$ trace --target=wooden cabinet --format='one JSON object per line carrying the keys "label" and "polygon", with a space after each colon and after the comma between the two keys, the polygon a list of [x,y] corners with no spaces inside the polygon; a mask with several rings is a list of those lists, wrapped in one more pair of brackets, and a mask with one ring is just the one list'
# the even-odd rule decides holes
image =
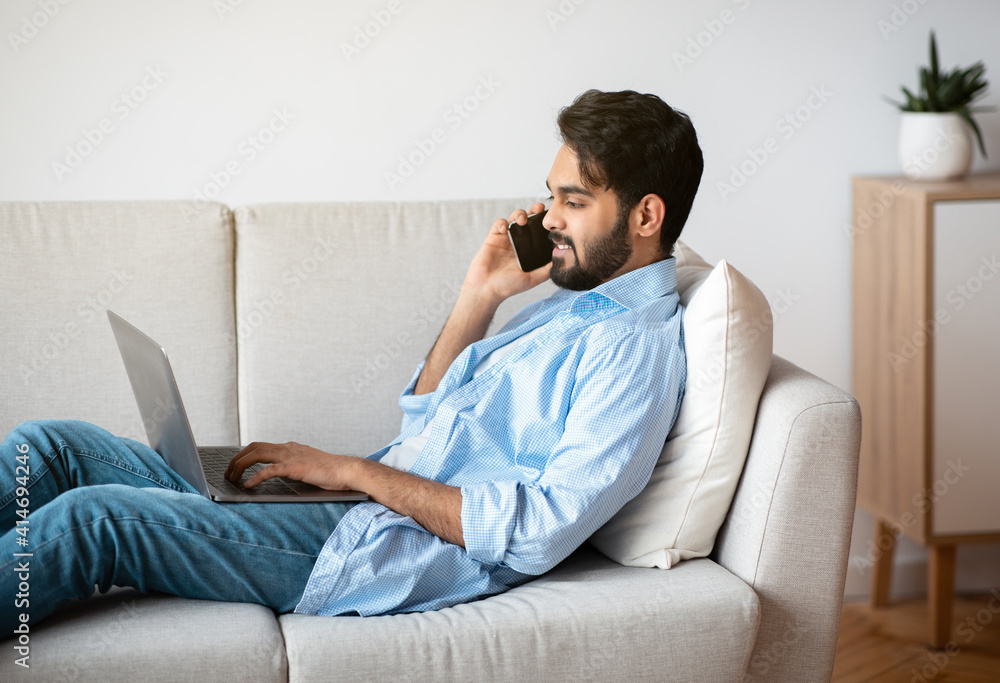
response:
{"label": "wooden cabinet", "polygon": [[900,532],[929,548],[930,643],[941,648],[949,641],[956,544],[1000,541],[1000,174],[987,174],[953,182],[921,183],[893,177],[857,177],[853,179],[853,390],[864,414],[858,501],[877,518],[873,552],[872,602],[887,604],[895,538]]}

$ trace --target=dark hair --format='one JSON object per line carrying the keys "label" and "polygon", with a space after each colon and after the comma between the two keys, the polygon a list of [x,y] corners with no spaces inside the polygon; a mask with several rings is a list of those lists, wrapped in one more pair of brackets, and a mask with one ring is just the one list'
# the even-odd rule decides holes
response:
{"label": "dark hair", "polygon": [[690,212],[703,170],[703,157],[693,125],[687,115],[672,108],[655,95],[638,93],[634,91],[606,92],[591,89],[578,96],[571,105],[562,109],[557,120],[563,142],[577,154],[581,179],[590,186],[612,190],[617,194],[619,218],[625,217],[646,194],[656,194],[665,202],[666,210],[661,230],[661,248],[664,255],[669,256]]}

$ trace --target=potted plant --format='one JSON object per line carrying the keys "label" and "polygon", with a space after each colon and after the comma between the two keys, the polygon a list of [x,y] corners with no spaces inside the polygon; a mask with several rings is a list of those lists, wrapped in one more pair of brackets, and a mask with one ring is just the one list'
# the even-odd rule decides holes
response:
{"label": "potted plant", "polygon": [[970,106],[973,102],[985,94],[988,84],[984,77],[985,67],[981,61],[965,69],[957,68],[949,72],[942,72],[939,67],[934,31],[930,35],[930,67],[921,67],[919,95],[914,95],[905,85],[901,88],[907,100],[903,103],[886,98],[890,102],[899,107],[902,113],[899,143],[900,159],[905,176],[915,180],[939,180],[960,178],[969,172],[972,161],[972,145],[969,133],[970,129],[975,133],[981,153],[985,159],[986,153],[980,130],[972,117],[973,112],[986,111],[992,108]]}

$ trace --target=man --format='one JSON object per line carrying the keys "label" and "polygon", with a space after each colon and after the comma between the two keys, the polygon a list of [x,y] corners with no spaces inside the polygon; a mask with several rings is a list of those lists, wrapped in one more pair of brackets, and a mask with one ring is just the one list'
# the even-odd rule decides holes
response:
{"label": "man", "polygon": [[[31,552],[31,620],[38,621],[66,600],[119,584],[198,598],[262,603],[282,612],[365,615],[434,609],[502,592],[552,568],[644,487],[677,413],[685,379],[683,340],[672,249],[690,210],[702,174],[702,155],[689,119],[654,96],[590,90],[558,115],[563,142],[546,181],[553,199],[544,222],[554,246],[552,264],[527,274],[519,270],[506,234],[510,222],[526,223],[526,210],[496,221],[472,262],[453,311],[432,350],[400,397],[404,418],[398,439],[364,459],[325,453],[303,445],[252,443],[233,458],[226,476],[238,482],[249,465],[268,464],[244,483],[249,488],[273,476],[286,476],[328,488],[366,491],[371,501],[358,504],[219,504],[200,497],[147,446],[78,422],[36,422],[19,425],[0,446],[0,594],[6,602],[17,593],[17,552]],[[483,338],[499,303],[550,278],[562,289],[526,307],[494,336]],[[3,610],[3,629],[14,628],[12,610]],[[27,524],[17,511],[31,507]]]}

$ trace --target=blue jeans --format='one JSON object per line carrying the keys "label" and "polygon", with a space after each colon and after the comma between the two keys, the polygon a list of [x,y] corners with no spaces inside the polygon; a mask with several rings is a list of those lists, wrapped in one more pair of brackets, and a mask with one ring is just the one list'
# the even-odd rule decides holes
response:
{"label": "blue jeans", "polygon": [[118,437],[84,422],[42,421],[23,423],[12,431],[0,447],[0,618],[0,640],[10,636],[23,614],[34,624],[71,598],[87,598],[97,588],[103,592],[115,585],[202,599],[260,603],[281,612],[292,611],[300,598],[320,549],[352,503],[215,503],[198,494],[147,445]]}

